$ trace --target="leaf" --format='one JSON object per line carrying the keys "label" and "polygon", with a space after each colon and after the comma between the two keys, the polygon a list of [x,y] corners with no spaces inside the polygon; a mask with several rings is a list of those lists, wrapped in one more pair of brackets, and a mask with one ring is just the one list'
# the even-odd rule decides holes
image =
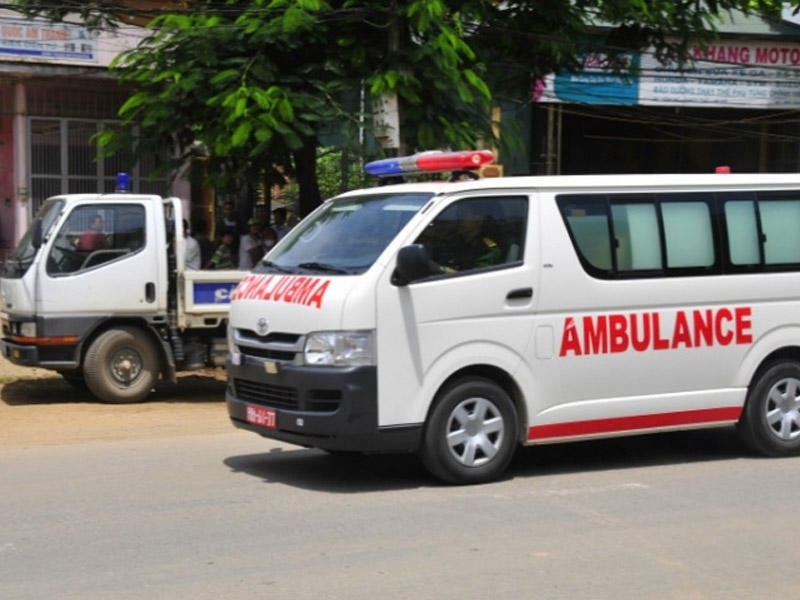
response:
{"label": "leaf", "polygon": [[239,69],[226,69],[214,75],[210,80],[213,85],[218,86],[222,86],[232,81],[238,80],[241,76]]}
{"label": "leaf", "polygon": [[241,94],[239,94],[235,99],[235,104],[233,110],[233,117],[237,118],[245,115],[247,108],[247,97]]}
{"label": "leaf", "polygon": [[250,137],[252,126],[249,121],[244,121],[238,125],[231,137],[231,145],[234,147],[243,147]]}

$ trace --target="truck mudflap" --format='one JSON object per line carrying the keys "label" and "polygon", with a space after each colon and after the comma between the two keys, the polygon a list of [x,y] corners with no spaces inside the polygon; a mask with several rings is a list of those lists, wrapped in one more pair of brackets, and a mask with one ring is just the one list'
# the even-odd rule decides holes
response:
{"label": "truck mudflap", "polygon": [[352,451],[368,453],[404,453],[417,451],[421,440],[422,424],[378,428],[377,386],[376,367],[357,367],[346,369],[282,365],[278,373],[266,373],[263,363],[250,359],[246,365],[227,364],[229,384],[226,393],[227,409],[233,424],[237,427],[257,433],[265,437],[302,446],[334,451]]}

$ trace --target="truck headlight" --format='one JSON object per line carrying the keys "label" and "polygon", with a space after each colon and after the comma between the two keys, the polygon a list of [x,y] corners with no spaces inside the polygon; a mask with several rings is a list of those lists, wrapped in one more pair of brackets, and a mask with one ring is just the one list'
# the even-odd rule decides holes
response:
{"label": "truck headlight", "polygon": [[347,367],[375,365],[374,330],[367,331],[328,331],[311,333],[307,337],[304,349],[304,361],[306,365],[337,366]]}
{"label": "truck headlight", "polygon": [[30,338],[37,338],[37,328],[35,322],[23,322],[19,324],[19,335],[23,337]]}

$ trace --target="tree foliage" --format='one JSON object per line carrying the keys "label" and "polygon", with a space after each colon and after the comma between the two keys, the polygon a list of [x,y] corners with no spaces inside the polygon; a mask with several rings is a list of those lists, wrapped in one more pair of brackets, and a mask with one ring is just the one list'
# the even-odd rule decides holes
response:
{"label": "tree foliage", "polygon": [[[170,148],[179,162],[199,147],[209,150],[206,172],[217,186],[242,182],[271,184],[288,173],[300,182],[300,213],[308,213],[320,200],[315,168],[321,131],[332,122],[351,129],[364,128],[368,102],[354,108],[345,101],[362,90],[372,97],[395,94],[401,105],[403,141],[408,150],[445,146],[468,147],[492,135],[489,107],[497,94],[529,99],[534,80],[553,70],[578,68],[585,53],[602,54],[613,67],[626,68],[625,53],[652,47],[661,61],[683,63],[693,42],[712,39],[716,23],[726,11],[777,13],[781,2],[766,0],[538,0],[499,2],[484,0],[204,0],[170,3],[162,13],[135,13],[137,2],[64,0],[56,5],[48,0],[17,0],[16,5],[28,14],[59,20],[76,13],[95,27],[108,27],[137,17],[150,20],[151,35],[136,49],[119,56],[113,68],[134,93],[119,112],[124,125],[139,125],[138,154]],[[108,132],[100,140],[109,150],[128,142],[119,132]]]}

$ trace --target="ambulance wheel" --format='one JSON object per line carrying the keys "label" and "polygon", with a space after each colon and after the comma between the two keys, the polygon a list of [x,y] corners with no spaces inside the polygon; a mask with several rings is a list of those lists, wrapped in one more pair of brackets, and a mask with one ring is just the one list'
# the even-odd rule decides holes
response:
{"label": "ambulance wheel", "polygon": [[764,456],[791,456],[800,454],[800,364],[794,361],[783,360],[770,364],[758,374],[749,388],[743,413],[738,424],[738,428],[745,442],[755,451]]}
{"label": "ambulance wheel", "polygon": [[497,479],[503,474],[512,458],[517,444],[518,416],[512,400],[502,388],[488,379],[477,377],[470,377],[458,380],[440,392],[427,421],[421,449],[421,457],[425,466],[434,476],[448,483],[467,484],[488,482]]}
{"label": "ambulance wheel", "polygon": [[109,403],[133,403],[143,401],[149,394],[157,381],[158,365],[155,348],[144,332],[131,327],[119,327],[105,332],[96,338],[87,351],[84,362],[84,373],[87,387],[101,401]]}

